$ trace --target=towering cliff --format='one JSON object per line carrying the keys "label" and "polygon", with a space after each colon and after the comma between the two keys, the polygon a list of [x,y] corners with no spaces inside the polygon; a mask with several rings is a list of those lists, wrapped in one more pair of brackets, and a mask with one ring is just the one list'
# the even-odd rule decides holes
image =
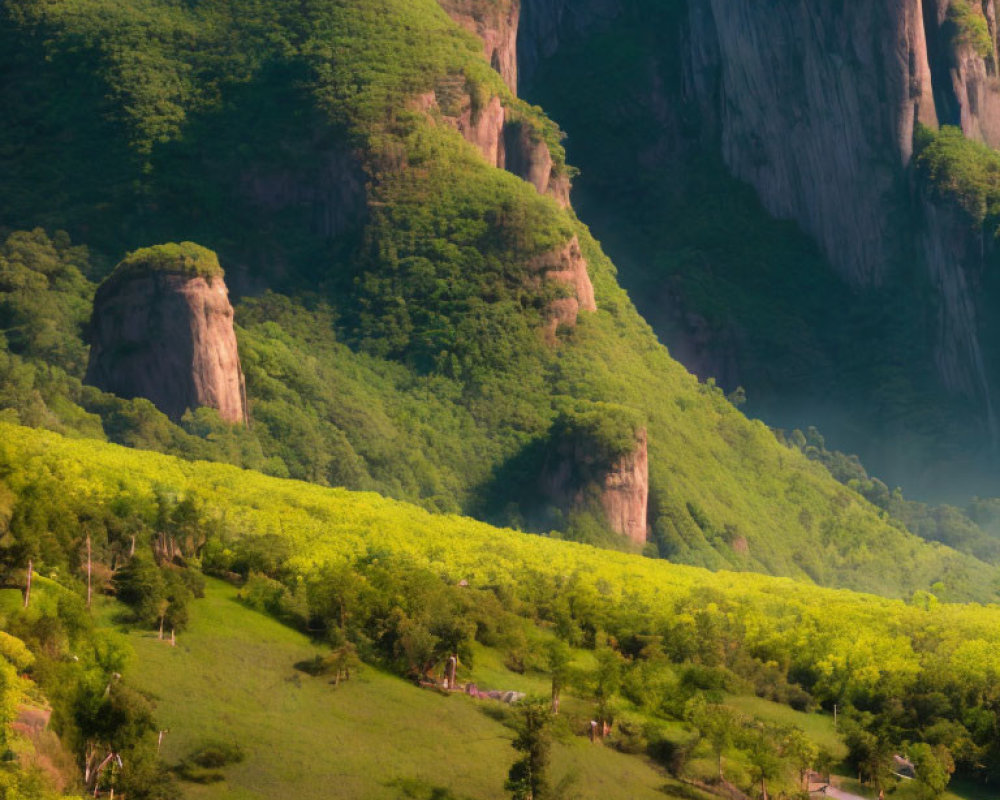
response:
{"label": "towering cliff", "polygon": [[[802,3],[786,0],[764,4],[743,0],[622,0],[603,18],[596,0],[568,9],[560,0],[524,0],[519,33],[520,76],[529,100],[542,103],[568,130],[572,161],[583,169],[575,198],[582,218],[594,225],[641,309],[677,357],[703,377],[717,377],[729,390],[743,382],[758,412],[779,427],[818,423],[897,482],[917,477],[899,464],[963,457],[960,451],[988,461],[996,428],[993,399],[1000,377],[991,337],[995,302],[984,286],[993,238],[952,200],[934,191],[914,162],[918,126],[958,125],[969,139],[1000,146],[1000,89],[994,0],[891,0]],[[791,221],[817,243],[821,257],[815,255],[784,221]],[[762,216],[737,182],[747,183],[772,222]]]}
{"label": "towering cliff", "polygon": [[137,250],[126,257],[97,291],[91,322],[91,351],[85,382],[122,397],[146,397],[171,418],[178,421],[187,410],[205,406],[217,409],[224,420],[233,423],[247,423],[246,391],[233,326],[233,310],[215,253],[188,242],[177,245],[164,245]]}
{"label": "towering cliff", "polygon": [[889,212],[898,197],[900,171],[910,160],[915,121],[936,124],[921,0],[851,0],[842,4],[779,2],[764,8],[750,0],[691,0],[690,7],[689,81],[707,126],[718,138],[724,159],[736,176],[753,184],[766,208],[777,217],[794,219],[815,238],[846,279],[856,286],[882,283],[898,243]]}
{"label": "towering cliff", "polygon": [[900,274],[901,265],[915,257],[933,291],[930,313],[937,319],[932,357],[943,387],[979,404],[988,432],[995,436],[990,377],[985,370],[979,336],[981,309],[975,291],[983,265],[982,241],[973,222],[919,193],[915,197],[906,180],[917,125],[959,124],[966,136],[993,145],[1000,144],[1000,91],[997,79],[996,20],[993,0],[906,0],[807,4],[781,2],[764,9],[757,3],[690,0],[688,78],[703,117],[720,142],[722,156],[734,174],[754,186],[765,207],[777,217],[794,220],[815,237],[832,264],[852,287],[878,286]]}

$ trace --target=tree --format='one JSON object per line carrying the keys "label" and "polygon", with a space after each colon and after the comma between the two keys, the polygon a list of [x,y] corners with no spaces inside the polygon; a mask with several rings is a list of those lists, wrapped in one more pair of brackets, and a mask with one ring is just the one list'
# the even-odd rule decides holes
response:
{"label": "tree", "polygon": [[782,763],[776,751],[775,744],[762,724],[757,731],[748,735],[745,750],[750,766],[749,774],[753,783],[759,783],[761,792],[761,800],[767,800],[767,782],[781,775]]}
{"label": "tree", "polygon": [[917,743],[910,748],[910,755],[914,764],[916,779],[921,788],[922,796],[931,800],[940,797],[944,792],[955,769],[954,761],[948,749],[942,745],[932,746],[925,743]]}
{"label": "tree", "polygon": [[553,715],[557,715],[559,711],[560,693],[569,676],[572,654],[567,644],[560,640],[556,639],[549,644],[547,652],[547,662],[552,678],[551,705],[551,711]]}
{"label": "tree", "polygon": [[700,738],[708,742],[717,756],[719,781],[724,780],[723,767],[723,754],[726,748],[730,746],[743,723],[739,715],[732,709],[723,705],[705,703],[703,695],[699,694],[688,703],[685,712],[687,719],[698,731]]}
{"label": "tree", "polygon": [[511,767],[504,788],[511,793],[512,800],[545,800],[551,796],[547,775],[550,756],[551,742],[549,726],[552,719],[546,703],[540,699],[524,702],[520,707],[516,735],[512,743],[515,750],[523,754]]}
{"label": "tree", "polygon": [[597,701],[597,713],[600,722],[605,725],[610,725],[613,721],[614,714],[613,707],[614,698],[621,686],[623,659],[619,653],[608,647],[603,647],[595,652],[597,665],[594,677],[595,681],[594,696]]}
{"label": "tree", "polygon": [[805,790],[805,776],[807,771],[815,765],[819,757],[819,749],[805,734],[801,729],[793,727],[786,731],[781,744],[782,755],[792,762],[798,771],[800,783]]}

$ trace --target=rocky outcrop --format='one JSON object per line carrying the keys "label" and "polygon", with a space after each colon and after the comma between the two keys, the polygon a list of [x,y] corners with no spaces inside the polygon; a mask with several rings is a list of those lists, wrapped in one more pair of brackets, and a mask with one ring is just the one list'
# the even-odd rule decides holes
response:
{"label": "rocky outcrop", "polygon": [[534,185],[539,193],[551,196],[564,208],[569,207],[571,183],[567,174],[557,169],[548,146],[542,137],[529,122],[512,119],[498,97],[492,96],[482,107],[476,107],[465,86],[464,78],[459,76],[442,80],[435,90],[418,96],[413,103],[415,108],[435,116],[461,133],[464,139],[477,148],[487,163],[510,172]]}
{"label": "rocky outcrop", "polygon": [[996,10],[993,0],[958,0],[954,4],[949,0],[923,0],[925,27],[928,38],[928,57],[933,78],[934,94],[938,117],[941,123],[960,126],[967,137],[979,140],[994,147],[1000,147],[1000,85],[997,73],[997,39]]}
{"label": "rocky outcrop", "polygon": [[688,87],[701,109],[703,119],[720,142],[723,157],[734,174],[754,186],[766,208],[776,217],[793,219],[816,238],[836,268],[855,286],[879,285],[894,254],[895,233],[888,209],[898,202],[900,170],[910,160],[915,122],[937,123],[920,0],[847,0],[841,3],[776,2],[763,5],[752,0],[690,0]]}
{"label": "rocky outcrop", "polygon": [[644,544],[647,537],[648,470],[647,437],[645,429],[638,431],[635,450],[620,458],[605,474],[601,494],[601,501],[607,522],[613,530],[638,544]]}
{"label": "rocky outcrop", "polygon": [[520,122],[513,122],[506,125],[504,131],[505,168],[533,184],[539,193],[551,195],[563,208],[570,206],[570,181],[566,175],[555,170],[549,147],[530,125]]}
{"label": "rocky outcrop", "polygon": [[648,455],[646,429],[636,431],[633,448],[608,463],[594,453],[601,450],[585,437],[580,438],[571,436],[559,440],[547,463],[540,482],[543,495],[554,505],[567,513],[600,509],[606,523],[615,532],[637,544],[644,544],[647,538],[648,480]]}
{"label": "rocky outcrop", "polygon": [[502,77],[507,86],[513,91],[517,90],[517,45],[518,25],[521,11],[519,0],[494,0],[487,2],[480,0],[439,0],[440,5],[459,25],[478,36],[483,43],[485,58]]}
{"label": "rocky outcrop", "polygon": [[530,268],[544,280],[556,283],[567,289],[567,294],[552,301],[548,309],[547,338],[551,341],[555,340],[556,331],[560,325],[575,327],[580,310],[594,312],[597,308],[593,286],[589,276],[586,260],[581,251],[578,238],[574,236],[566,245],[536,258]]}
{"label": "rocky outcrop", "polygon": [[217,409],[224,420],[233,423],[246,423],[248,418],[244,378],[240,363],[227,287],[214,253],[189,243],[148,248],[129,255],[96,292],[90,328],[91,351],[85,381],[103,390],[126,398],[145,397],[176,422],[189,409],[205,406]]}

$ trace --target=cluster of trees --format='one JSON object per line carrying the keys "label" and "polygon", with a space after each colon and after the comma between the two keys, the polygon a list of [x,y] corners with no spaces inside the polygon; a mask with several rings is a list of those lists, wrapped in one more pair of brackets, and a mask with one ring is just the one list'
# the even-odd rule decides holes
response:
{"label": "cluster of trees", "polygon": [[[67,751],[72,753],[79,768],[78,784],[69,788],[90,792],[115,790],[119,794],[152,800],[172,800],[176,794],[168,772],[157,756],[157,729],[151,700],[130,687],[121,678],[133,656],[125,637],[96,626],[85,606],[82,588],[71,589],[37,574],[33,579],[30,605],[10,601],[11,589],[1,590],[5,598],[0,604],[0,660],[3,690],[0,720],[6,749],[12,742],[11,725],[21,703],[36,703],[41,692],[52,708],[51,727],[57,731]],[[9,796],[34,800],[53,800],[57,795],[46,771],[5,757],[0,777]],[[20,741],[18,751],[30,755],[32,747]]]}

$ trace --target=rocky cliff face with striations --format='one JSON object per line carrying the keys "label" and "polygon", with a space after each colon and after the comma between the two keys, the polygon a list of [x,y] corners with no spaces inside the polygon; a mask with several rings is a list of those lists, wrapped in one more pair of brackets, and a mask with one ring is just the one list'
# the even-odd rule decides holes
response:
{"label": "rocky cliff face with striations", "polygon": [[995,4],[992,0],[923,0],[923,6],[929,63],[933,75],[934,97],[940,123],[960,126],[966,136],[996,147],[1000,146],[1000,84],[997,73],[997,29]]}
{"label": "rocky cliff face with striations", "polygon": [[529,123],[513,118],[498,97],[493,96],[480,107],[476,107],[464,84],[464,79],[444,81],[433,91],[418,96],[413,103],[415,108],[435,116],[458,131],[468,142],[476,147],[488,163],[512,173],[533,185],[540,194],[551,196],[564,208],[569,206],[571,185],[568,175],[556,168],[548,146],[542,137]]}
{"label": "rocky cliff face with striations", "polygon": [[898,199],[900,170],[910,160],[915,122],[937,123],[920,0],[849,0],[843,3],[776,2],[763,6],[750,0],[690,0],[688,83],[708,128],[718,138],[725,161],[736,176],[754,185],[765,207],[776,217],[794,219],[816,238],[836,268],[855,286],[879,284],[895,254],[893,224],[887,211]]}
{"label": "rocky cliff face with striations", "polygon": [[570,182],[568,176],[558,173],[554,168],[554,164],[548,147],[538,134],[528,125],[518,122],[514,122],[505,126],[504,133],[505,168],[533,184],[539,193],[551,195],[563,208],[570,206]]}
{"label": "rocky cliff face with striations", "polygon": [[233,324],[233,312],[224,278],[214,253],[189,243],[148,248],[132,253],[97,290],[90,328],[91,350],[85,382],[122,397],[146,397],[171,418],[178,421],[187,410],[205,406],[217,409],[225,421],[245,424],[248,419],[245,386]]}
{"label": "rocky cliff face with striations", "polygon": [[906,264],[916,263],[935,292],[936,338],[932,345],[937,372],[944,388],[980,403],[991,431],[994,427],[988,377],[984,369],[976,288],[983,265],[981,237],[969,222],[936,201],[913,195],[907,176],[916,125],[956,124],[969,138],[1000,146],[1000,86],[997,79],[996,21],[993,0],[851,0],[840,3],[800,3],[789,0],[762,5],[751,0],[690,0],[686,63],[687,90],[733,174],[753,185],[765,207],[776,217],[794,220],[816,239],[836,270],[855,288],[877,287]]}
{"label": "rocky cliff face with striations", "polygon": [[614,531],[640,545],[645,544],[647,537],[648,472],[647,432],[643,429],[638,432],[635,449],[618,460],[604,476],[601,494],[601,502],[609,525]]}

